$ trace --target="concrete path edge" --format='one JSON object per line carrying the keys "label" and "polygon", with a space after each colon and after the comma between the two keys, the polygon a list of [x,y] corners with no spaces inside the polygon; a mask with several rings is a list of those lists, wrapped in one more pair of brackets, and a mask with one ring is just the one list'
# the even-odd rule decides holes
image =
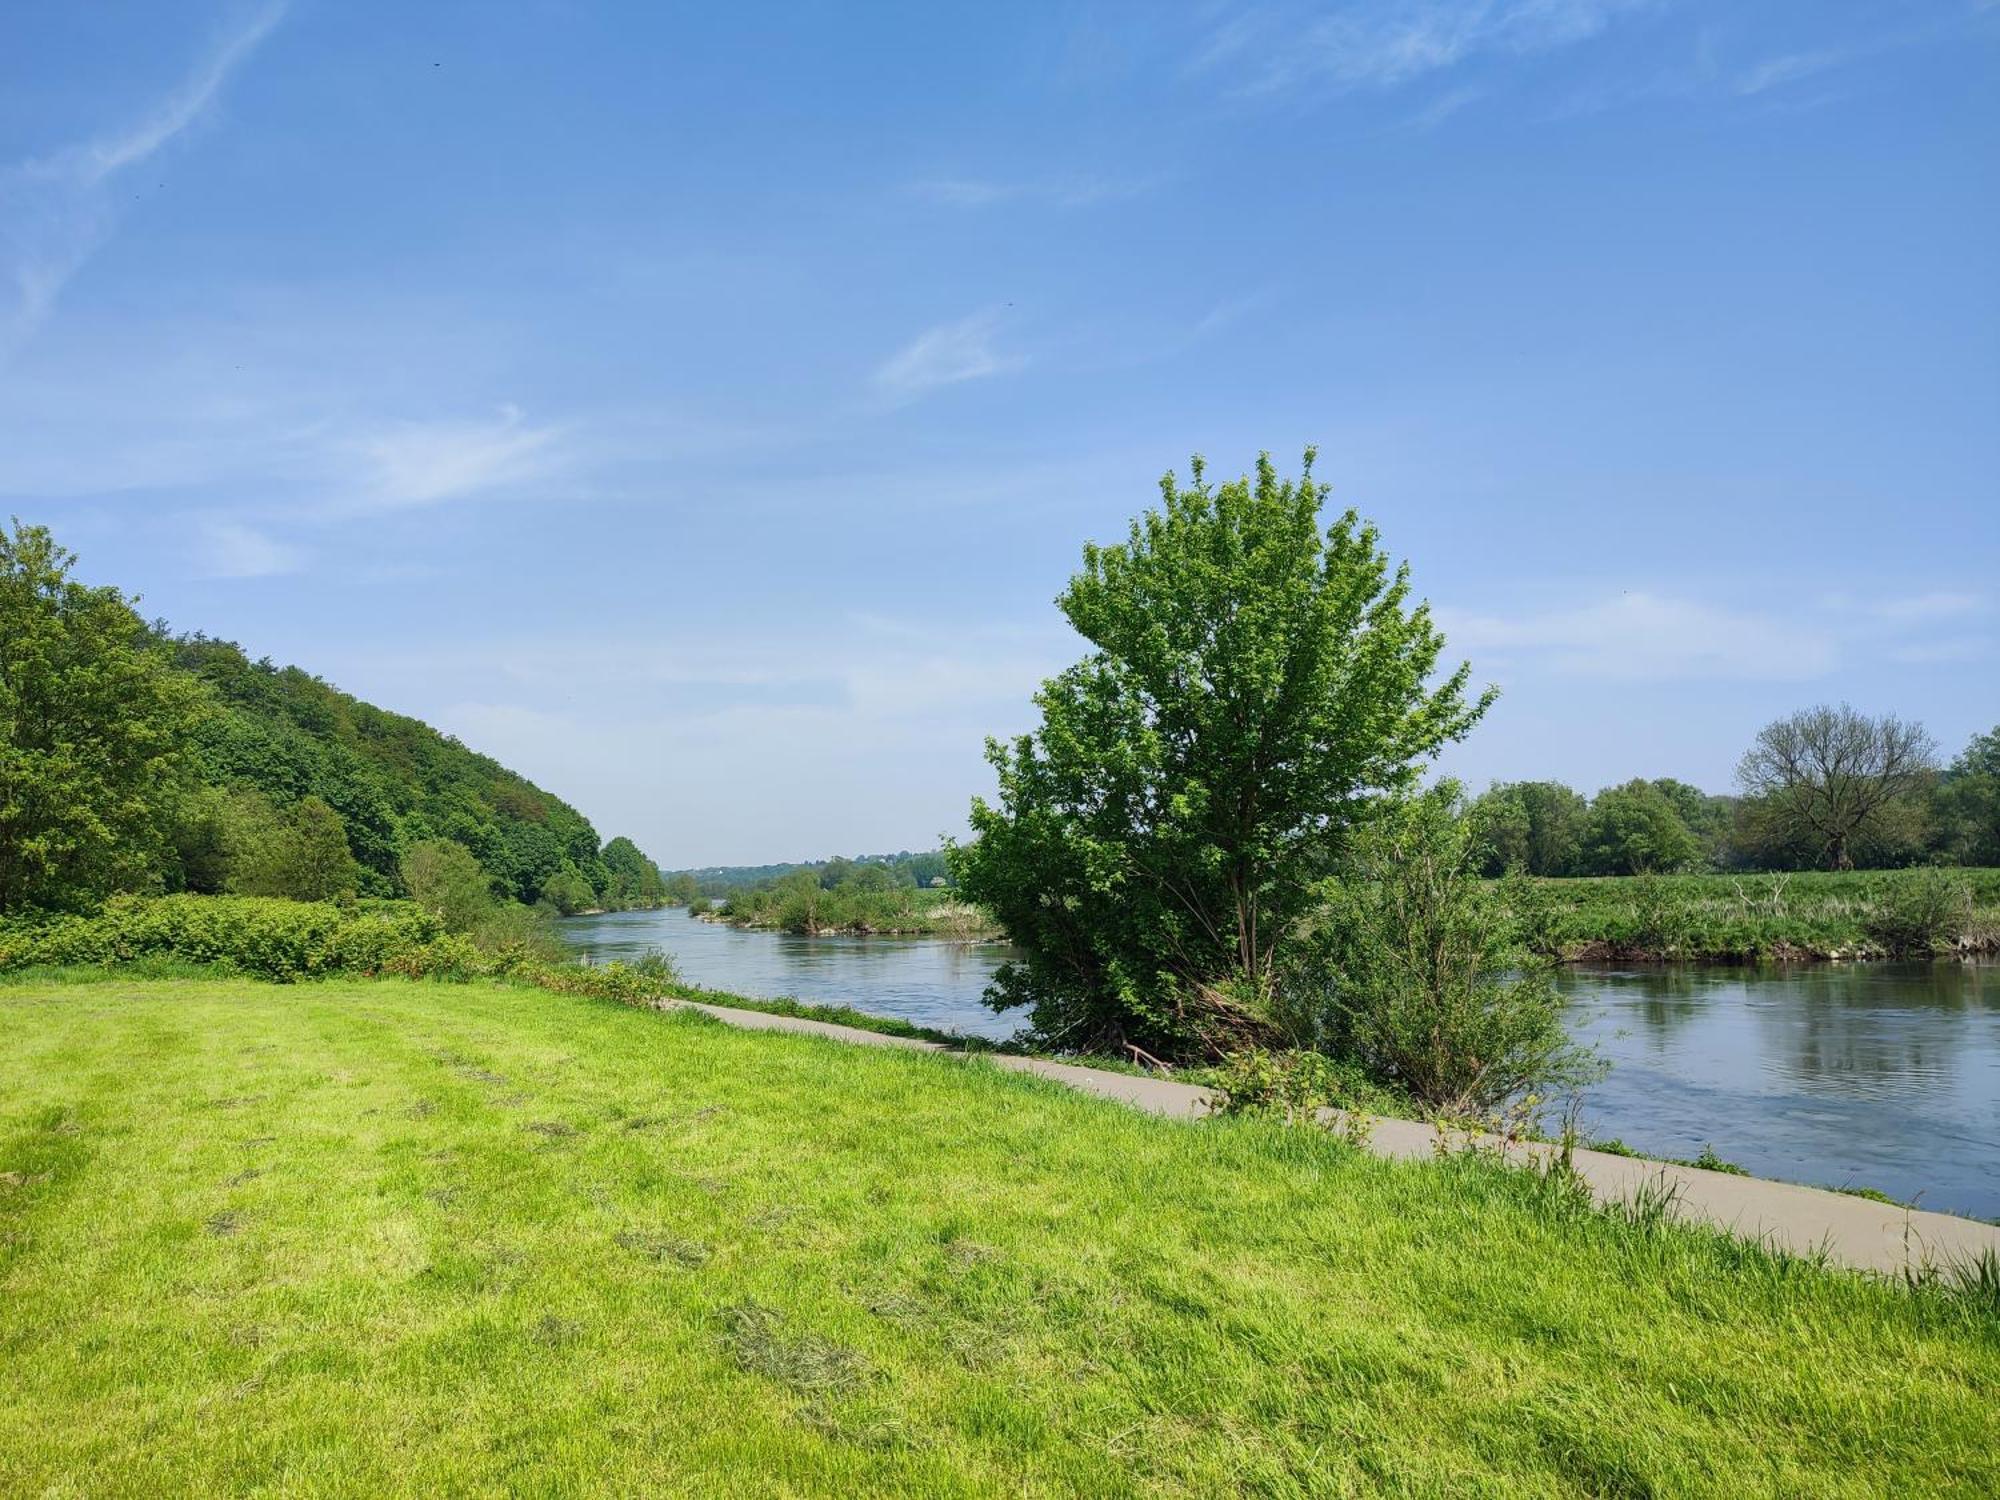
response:
{"label": "concrete path edge", "polygon": [[[2000,1253],[2000,1226],[1936,1212],[1905,1208],[1830,1190],[1724,1173],[1579,1148],[1572,1153],[1573,1166],[1599,1204],[1630,1203],[1647,1196],[1666,1198],[1671,1213],[1798,1255],[1821,1255],[1835,1265],[1896,1276],[1948,1271]],[[893,1036],[825,1022],[688,1000],[667,1000],[659,1008],[695,1010],[734,1027],[812,1036],[845,1043],[985,1059],[1003,1070],[1034,1075],[1162,1117],[1197,1121],[1214,1112],[1213,1091],[1194,1085],[1012,1054],[966,1053],[936,1042]],[[1431,1124],[1371,1115],[1367,1119],[1366,1148],[1387,1159],[1432,1158],[1440,1151],[1439,1131]],[[1539,1165],[1557,1149],[1541,1143],[1504,1143],[1497,1137],[1455,1131],[1444,1143],[1447,1149],[1494,1148],[1523,1165]],[[1331,1126],[1343,1123],[1335,1111],[1322,1114]]]}

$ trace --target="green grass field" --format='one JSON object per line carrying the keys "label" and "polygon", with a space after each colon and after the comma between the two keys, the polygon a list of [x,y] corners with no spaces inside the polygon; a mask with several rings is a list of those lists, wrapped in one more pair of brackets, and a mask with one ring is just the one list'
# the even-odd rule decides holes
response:
{"label": "green grass field", "polygon": [[1530,1176],[1469,1162],[1394,1166],[1319,1135],[1246,1120],[1174,1125],[969,1062],[784,1037],[492,983],[111,981],[0,985],[0,1487],[8,1495],[583,1493],[694,1495],[1991,1494],[2000,1489],[2000,1325],[1990,1304],[1779,1262],[1715,1236],[1564,1208]]}

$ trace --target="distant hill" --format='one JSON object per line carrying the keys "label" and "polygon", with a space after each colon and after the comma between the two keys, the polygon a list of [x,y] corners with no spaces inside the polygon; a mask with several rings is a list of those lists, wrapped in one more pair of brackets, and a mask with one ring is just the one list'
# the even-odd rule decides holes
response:
{"label": "distant hill", "polygon": [[373,706],[294,666],[252,659],[235,643],[196,634],[170,640],[177,663],[209,686],[218,708],[197,729],[197,757],[205,782],[225,792],[256,792],[280,810],[315,796],[337,812],[366,894],[400,894],[399,858],[413,843],[444,838],[465,846],[506,895],[531,904],[563,887],[565,908],[583,902],[583,892],[566,870],[587,886],[594,905],[657,905],[662,890],[658,869],[626,838],[603,845],[589,820],[560,798],[422,721]]}

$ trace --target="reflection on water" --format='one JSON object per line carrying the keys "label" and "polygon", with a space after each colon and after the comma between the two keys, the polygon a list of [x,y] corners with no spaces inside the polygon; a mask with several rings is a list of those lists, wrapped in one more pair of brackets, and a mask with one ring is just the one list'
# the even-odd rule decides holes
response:
{"label": "reflection on water", "polygon": [[1832,1185],[1867,1185],[1928,1207],[1989,1217],[2000,1214],[2000,965],[1944,963],[1766,969],[1580,970],[1562,976],[1575,1034],[1611,1061],[1610,1075],[1587,1093],[1583,1118],[1594,1133],[1617,1136],[1648,1154],[1694,1156],[1705,1145],[1759,1175]]}
{"label": "reflection on water", "polygon": [[[1834,1186],[1865,1185],[1931,1208],[2000,1218],[2000,964],[1813,965],[1790,969],[1669,968],[1571,971],[1561,977],[1575,1033],[1613,1064],[1607,1077],[1586,1093],[1586,1128],[1652,1155],[1693,1157],[1706,1145],[1758,1175]],[[801,938],[694,921],[676,910],[574,919],[562,925],[570,942],[598,961],[635,956],[656,945],[672,953],[689,981],[726,991],[837,1004],[970,1034],[1004,1038],[1018,1023],[983,1006],[980,997],[1006,949],[893,938]]]}

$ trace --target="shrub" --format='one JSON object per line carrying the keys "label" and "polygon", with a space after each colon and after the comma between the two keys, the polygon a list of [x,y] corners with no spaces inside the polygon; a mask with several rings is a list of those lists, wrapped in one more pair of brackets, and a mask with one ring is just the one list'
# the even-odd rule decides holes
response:
{"label": "shrub", "polygon": [[1321,1108],[1378,1111],[1396,1101],[1373,1084],[1358,1065],[1309,1051],[1274,1051],[1252,1046],[1229,1056],[1213,1073],[1222,1094],[1223,1113],[1275,1113],[1292,1123],[1313,1119]]}
{"label": "shrub", "polygon": [[495,912],[496,902],[491,879],[471,851],[454,841],[433,839],[412,844],[399,863],[399,872],[412,901],[438,915],[448,929],[454,932],[473,932]]}
{"label": "shrub", "polygon": [[1593,1073],[1593,1059],[1569,1042],[1548,968],[1522,967],[1518,935],[1501,904],[1477,876],[1478,847],[1456,805],[1457,787],[1448,783],[1393,809],[1357,838],[1318,930],[1298,944],[1274,1003],[1274,1018],[1296,1044],[1352,1060],[1440,1113],[1463,1115],[1490,1111],[1514,1097],[1578,1085]]}
{"label": "shrub", "polygon": [[574,915],[595,908],[597,899],[595,891],[587,880],[571,865],[566,865],[544,882],[541,888],[540,899],[563,916]]}
{"label": "shrub", "polygon": [[635,971],[664,985],[677,986],[683,982],[676,963],[670,954],[658,947],[649,947],[632,965]]}
{"label": "shrub", "polygon": [[291,901],[277,898],[177,895],[153,899],[114,897],[96,914],[64,916],[48,922],[12,924],[0,937],[0,969],[39,964],[111,964],[149,957],[169,957],[197,964],[221,964],[268,980],[287,981],[339,972],[374,973],[438,940],[443,930],[436,917],[406,902],[347,904]]}
{"label": "shrub", "polygon": [[1940,868],[1925,868],[1888,883],[1877,895],[1862,925],[1868,937],[1890,954],[1911,956],[1929,954],[1955,946],[1972,924],[1973,892],[1969,882]]}

